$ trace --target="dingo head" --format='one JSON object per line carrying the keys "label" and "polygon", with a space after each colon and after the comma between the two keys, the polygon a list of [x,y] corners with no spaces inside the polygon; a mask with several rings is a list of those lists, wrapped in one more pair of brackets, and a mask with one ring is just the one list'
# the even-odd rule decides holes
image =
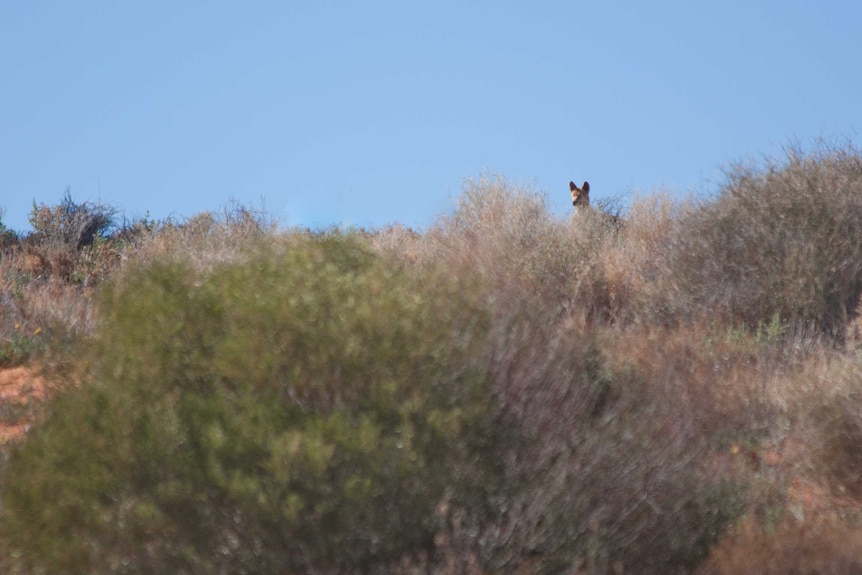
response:
{"label": "dingo head", "polygon": [[589,195],[590,187],[589,183],[585,181],[580,189],[574,182],[570,182],[570,189],[573,206],[577,209],[583,207],[589,207],[590,204],[589,199]]}
{"label": "dingo head", "polygon": [[607,212],[601,209],[595,210],[591,207],[589,198],[590,186],[586,180],[580,188],[574,182],[570,182],[570,191],[575,214],[579,214],[583,215],[590,214],[597,214],[603,223],[609,225],[617,231],[625,225],[625,221],[618,215]]}

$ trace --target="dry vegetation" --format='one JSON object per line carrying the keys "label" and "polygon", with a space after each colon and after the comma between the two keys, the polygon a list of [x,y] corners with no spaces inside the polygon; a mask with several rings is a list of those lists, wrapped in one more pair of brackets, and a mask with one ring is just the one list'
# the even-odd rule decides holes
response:
{"label": "dry vegetation", "polygon": [[398,225],[378,230],[280,231],[262,214],[238,206],[181,222],[117,222],[117,214],[101,205],[75,204],[68,195],[60,206],[34,206],[31,235],[0,235],[0,364],[38,366],[53,384],[46,402],[44,378],[7,393],[0,377],[0,424],[29,433],[6,446],[0,476],[0,571],[7,573],[703,573],[858,573],[862,567],[862,357],[856,352],[862,276],[862,155],[852,147],[824,147],[755,165],[733,165],[716,197],[696,200],[657,195],[635,199],[622,229],[591,213],[560,219],[550,213],[543,194],[489,175],[467,182],[456,210],[420,233]]}

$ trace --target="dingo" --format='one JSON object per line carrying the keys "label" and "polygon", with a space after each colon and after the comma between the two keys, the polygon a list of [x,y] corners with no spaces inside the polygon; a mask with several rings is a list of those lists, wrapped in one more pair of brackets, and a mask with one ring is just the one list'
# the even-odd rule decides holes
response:
{"label": "dingo", "polygon": [[571,180],[569,185],[572,200],[572,204],[576,213],[578,213],[589,210],[601,215],[602,219],[614,228],[618,230],[623,226],[625,222],[620,216],[612,214],[599,210],[595,210],[591,207],[589,198],[590,186],[588,182],[584,181],[583,185],[579,187]]}

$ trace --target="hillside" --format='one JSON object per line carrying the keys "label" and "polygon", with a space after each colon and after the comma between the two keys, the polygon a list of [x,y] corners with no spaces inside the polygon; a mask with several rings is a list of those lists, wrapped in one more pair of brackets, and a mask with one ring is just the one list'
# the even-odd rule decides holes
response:
{"label": "hillside", "polygon": [[396,224],[382,229],[282,230],[262,214],[238,205],[181,221],[124,220],[104,205],[73,202],[34,206],[31,234],[0,234],[0,573],[700,573],[858,573],[862,567],[862,356],[858,351],[862,286],[862,153],[851,147],[828,147],[731,167],[714,198],[682,198],[659,194],[635,198],[618,227],[596,210],[562,218],[552,215],[543,194],[489,175],[466,182],[456,209],[420,232]]}

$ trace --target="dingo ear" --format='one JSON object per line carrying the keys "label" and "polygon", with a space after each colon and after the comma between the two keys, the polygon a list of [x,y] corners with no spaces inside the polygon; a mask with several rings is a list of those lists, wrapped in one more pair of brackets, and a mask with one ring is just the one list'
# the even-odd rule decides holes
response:
{"label": "dingo ear", "polygon": [[590,190],[590,186],[588,182],[586,180],[583,184],[582,188],[583,192],[588,193]]}
{"label": "dingo ear", "polygon": [[577,188],[576,184],[572,181],[570,181],[570,191],[574,192],[575,190],[576,192]]}

